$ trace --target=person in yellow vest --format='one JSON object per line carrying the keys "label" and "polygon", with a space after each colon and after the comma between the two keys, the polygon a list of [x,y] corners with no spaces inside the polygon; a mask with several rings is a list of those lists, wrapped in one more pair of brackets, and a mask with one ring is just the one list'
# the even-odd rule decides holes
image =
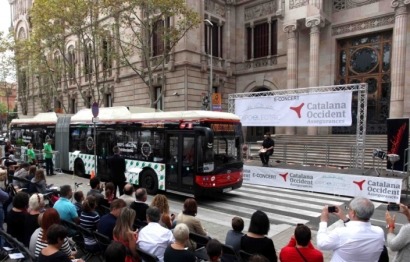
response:
{"label": "person in yellow vest", "polygon": [[44,149],[43,149],[46,166],[46,170],[47,176],[51,176],[54,175],[53,162],[53,152],[51,142],[53,141],[50,139],[48,139],[46,143],[44,145]]}

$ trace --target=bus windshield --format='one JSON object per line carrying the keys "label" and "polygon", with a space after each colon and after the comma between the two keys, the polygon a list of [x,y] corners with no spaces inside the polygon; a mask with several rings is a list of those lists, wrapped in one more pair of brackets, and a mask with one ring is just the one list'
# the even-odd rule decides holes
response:
{"label": "bus windshield", "polygon": [[213,150],[214,156],[214,160],[215,170],[228,164],[234,163],[242,161],[240,146],[241,141],[240,140],[241,134],[241,130],[240,125],[230,124],[213,124],[211,127],[214,132]]}

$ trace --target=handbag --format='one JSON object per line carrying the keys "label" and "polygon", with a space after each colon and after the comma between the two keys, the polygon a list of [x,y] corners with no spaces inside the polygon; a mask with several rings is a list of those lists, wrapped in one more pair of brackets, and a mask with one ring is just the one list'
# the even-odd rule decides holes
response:
{"label": "handbag", "polygon": [[302,254],[296,246],[295,247],[295,248],[304,261],[305,262],[309,262],[307,260]]}

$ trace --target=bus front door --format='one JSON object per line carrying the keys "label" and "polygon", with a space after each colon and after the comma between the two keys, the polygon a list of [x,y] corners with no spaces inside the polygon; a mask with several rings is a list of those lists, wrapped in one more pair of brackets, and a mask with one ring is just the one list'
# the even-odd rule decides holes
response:
{"label": "bus front door", "polygon": [[194,167],[195,159],[195,138],[194,133],[167,133],[167,158],[166,179],[166,189],[187,193],[194,193]]}

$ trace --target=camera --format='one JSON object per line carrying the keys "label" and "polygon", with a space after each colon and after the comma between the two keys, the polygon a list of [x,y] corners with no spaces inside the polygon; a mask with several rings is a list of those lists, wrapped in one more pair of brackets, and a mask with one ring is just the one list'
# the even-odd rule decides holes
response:
{"label": "camera", "polygon": [[387,206],[387,210],[390,211],[399,211],[400,209],[400,205],[395,203],[389,203]]}
{"label": "camera", "polygon": [[335,213],[336,211],[336,206],[329,206],[328,208],[328,212],[331,213]]}

